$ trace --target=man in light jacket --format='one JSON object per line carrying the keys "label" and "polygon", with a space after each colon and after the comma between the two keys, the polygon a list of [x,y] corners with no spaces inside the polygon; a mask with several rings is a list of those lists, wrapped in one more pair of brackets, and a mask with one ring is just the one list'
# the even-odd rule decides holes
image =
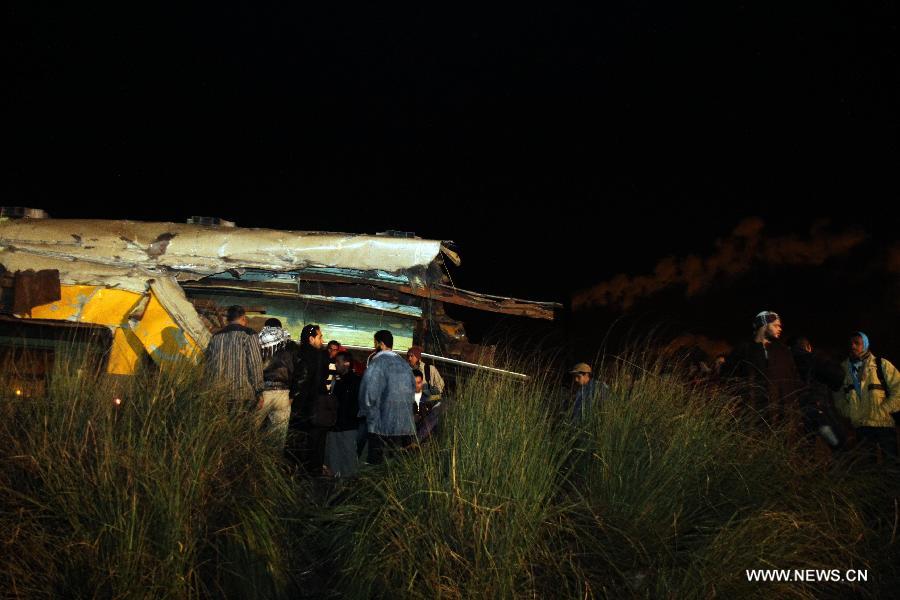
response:
{"label": "man in light jacket", "polygon": [[850,337],[849,358],[842,363],[844,374],[843,386],[835,395],[835,406],[839,412],[849,419],[856,431],[858,440],[863,444],[880,447],[885,454],[896,459],[898,455],[898,445],[894,417],[900,410],[900,374],[892,364],[883,358],[876,358],[869,350],[869,338],[862,332],[856,332]]}
{"label": "man in light jacket", "polygon": [[406,361],[393,352],[393,336],[388,330],[380,330],[374,336],[376,354],[371,358],[361,382],[359,395],[360,415],[366,418],[369,444],[368,461],[371,465],[383,462],[385,448],[392,450],[407,446],[416,432],[413,415],[415,404],[415,382],[412,371]]}
{"label": "man in light jacket", "polygon": [[412,369],[421,371],[424,377],[424,382],[428,389],[428,394],[434,399],[442,395],[445,387],[445,383],[439,371],[434,365],[425,363],[422,359],[423,348],[418,346],[411,346],[407,353],[407,360]]}

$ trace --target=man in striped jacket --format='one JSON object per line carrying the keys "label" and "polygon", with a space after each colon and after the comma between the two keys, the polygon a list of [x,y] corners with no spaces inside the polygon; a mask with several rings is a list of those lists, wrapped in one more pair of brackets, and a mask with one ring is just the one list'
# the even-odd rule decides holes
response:
{"label": "man in striped jacket", "polygon": [[227,315],[228,325],[212,336],[211,340],[206,350],[206,372],[213,382],[222,386],[233,404],[233,408],[250,410],[260,402],[264,388],[263,369],[259,339],[256,332],[248,327],[248,321],[243,306],[234,305],[228,308]]}

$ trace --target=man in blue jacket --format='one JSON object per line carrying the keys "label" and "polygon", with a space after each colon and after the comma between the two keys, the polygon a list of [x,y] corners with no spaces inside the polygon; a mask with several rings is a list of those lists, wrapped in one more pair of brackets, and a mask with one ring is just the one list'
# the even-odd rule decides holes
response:
{"label": "man in blue jacket", "polygon": [[570,373],[574,378],[576,389],[575,397],[572,407],[572,420],[577,423],[585,420],[595,407],[595,403],[602,403],[608,395],[609,389],[605,383],[595,381],[592,377],[592,371],[590,365],[582,362],[575,365]]}
{"label": "man in blue jacket", "polygon": [[411,442],[416,430],[413,416],[415,404],[415,382],[412,371],[406,361],[393,352],[393,336],[388,330],[380,330],[374,336],[376,354],[371,358],[361,382],[359,395],[360,415],[366,418],[369,444],[368,461],[371,465],[383,462],[385,448],[394,449],[405,447]]}

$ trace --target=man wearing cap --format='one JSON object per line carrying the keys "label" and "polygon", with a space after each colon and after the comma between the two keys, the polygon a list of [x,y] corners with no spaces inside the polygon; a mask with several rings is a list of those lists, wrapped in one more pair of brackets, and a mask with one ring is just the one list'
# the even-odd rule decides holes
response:
{"label": "man wearing cap", "polygon": [[407,352],[407,360],[413,370],[418,370],[422,372],[424,376],[424,382],[428,387],[428,394],[434,399],[442,394],[445,387],[445,383],[437,368],[432,365],[425,363],[422,359],[423,347],[415,346],[411,346]]}
{"label": "man wearing cap", "polygon": [[737,347],[723,366],[722,373],[726,376],[742,378],[746,383],[742,395],[749,406],[756,410],[769,425],[788,423],[789,435],[796,436],[799,423],[799,403],[803,388],[791,351],[779,341],[782,331],[782,323],[778,314],[771,311],[762,311],[753,318],[753,338]]}
{"label": "man wearing cap", "polygon": [[869,338],[865,333],[857,331],[850,336],[849,357],[842,364],[844,375],[843,386],[835,395],[835,405],[838,411],[850,420],[856,432],[858,441],[867,445],[880,447],[883,453],[896,459],[898,455],[897,433],[895,427],[895,419],[900,411],[900,375],[895,367],[889,361],[873,355],[869,349]]}
{"label": "man wearing cap", "polygon": [[569,374],[573,375],[576,388],[575,397],[573,405],[572,419],[577,422],[583,420],[592,410],[595,400],[601,402],[605,399],[609,387],[602,383],[598,386],[596,381],[592,377],[592,370],[589,364],[581,362],[575,365]]}

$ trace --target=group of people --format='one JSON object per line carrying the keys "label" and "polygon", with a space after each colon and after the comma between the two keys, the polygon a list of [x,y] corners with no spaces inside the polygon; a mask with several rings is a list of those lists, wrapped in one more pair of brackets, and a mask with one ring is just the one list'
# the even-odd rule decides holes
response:
{"label": "group of people", "polygon": [[[313,323],[303,327],[298,344],[277,319],[268,319],[259,333],[249,327],[244,308],[234,305],[227,310],[228,325],[214,335],[206,351],[206,363],[211,379],[223,385],[236,406],[251,410],[279,448],[310,475],[354,475],[362,461],[378,465],[387,454],[413,445],[434,431],[445,384],[436,366],[423,362],[421,347],[411,346],[404,359],[393,351],[393,335],[385,329],[374,334],[374,349],[365,364],[355,361],[351,353],[334,339],[325,345],[321,328]],[[851,429],[857,442],[895,459],[899,456],[896,424],[900,419],[900,374],[892,363],[871,353],[869,336],[859,330],[848,337],[848,357],[838,366],[815,352],[808,338],[797,337],[790,348],[781,343],[782,323],[778,313],[762,311],[753,318],[753,336],[739,345],[712,373],[712,378],[737,383],[743,400],[770,426],[784,425],[792,435],[820,436],[833,448],[843,447]],[[609,387],[595,379],[588,363],[578,363],[571,371],[576,389],[571,408],[571,418],[578,421],[609,396]]]}
{"label": "group of people", "polygon": [[235,305],[228,308],[226,318],[229,324],[213,335],[206,351],[206,366],[209,377],[223,387],[233,406],[254,413],[258,426],[265,429],[275,445],[309,475],[353,476],[362,460],[374,465],[383,462],[385,454],[410,446],[430,434],[435,427],[445,383],[436,367],[423,361],[421,347],[411,346],[404,359],[393,351],[393,334],[385,329],[374,334],[374,350],[364,365],[354,360],[352,354],[335,339],[325,344],[320,325],[306,324],[297,343],[278,319],[269,318],[259,333],[249,327],[245,308]]}
{"label": "group of people", "polygon": [[[746,405],[754,410],[764,422],[773,426],[784,425],[792,436],[819,436],[834,449],[845,447],[851,430],[858,446],[870,448],[885,457],[898,459],[897,425],[900,421],[900,374],[891,362],[872,353],[868,335],[858,330],[848,336],[847,357],[839,365],[816,353],[808,337],[796,337],[790,347],[779,342],[783,331],[781,318],[776,312],[762,311],[753,318],[753,336],[742,343],[710,372],[711,379],[734,384]],[[589,364],[579,363],[572,371],[576,389],[572,418],[581,418],[591,401],[602,400],[607,388],[594,382]]]}

